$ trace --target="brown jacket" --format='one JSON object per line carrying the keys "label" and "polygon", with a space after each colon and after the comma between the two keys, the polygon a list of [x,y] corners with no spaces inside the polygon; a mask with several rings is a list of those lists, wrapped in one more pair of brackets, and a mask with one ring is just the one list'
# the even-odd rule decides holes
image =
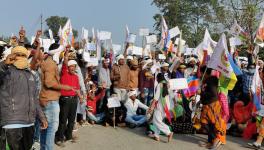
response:
{"label": "brown jacket", "polygon": [[130,90],[133,89],[138,88],[138,84],[139,78],[138,80],[139,74],[139,70],[138,69],[136,70],[130,70],[129,76],[130,76],[129,84],[129,88]]}
{"label": "brown jacket", "polygon": [[114,88],[130,89],[129,88],[128,86],[129,82],[129,70],[130,70],[128,66],[128,65],[125,64],[121,66],[116,64],[114,64],[112,68],[111,74],[111,78]]}
{"label": "brown jacket", "polygon": [[60,91],[61,87],[59,74],[57,65],[55,61],[54,62],[50,56],[41,64],[41,86],[40,97],[40,101],[55,101],[59,100],[60,95],[61,95]]}

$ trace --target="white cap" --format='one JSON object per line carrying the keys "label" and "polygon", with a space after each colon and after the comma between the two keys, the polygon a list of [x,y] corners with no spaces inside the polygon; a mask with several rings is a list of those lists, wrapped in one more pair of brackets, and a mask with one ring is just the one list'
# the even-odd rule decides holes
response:
{"label": "white cap", "polygon": [[147,65],[151,63],[153,63],[152,59],[148,59],[144,61],[146,62],[145,63],[143,67],[142,68],[143,70],[146,69]]}
{"label": "white cap", "polygon": [[127,56],[127,60],[133,60],[133,56],[129,56],[131,55]]}
{"label": "white cap", "polygon": [[161,67],[168,67],[169,65],[169,64],[165,62],[163,63],[162,63]]}
{"label": "white cap", "polygon": [[137,95],[137,91],[132,91],[128,92],[128,97],[135,95]]}
{"label": "white cap", "polygon": [[124,59],[124,55],[121,54],[117,56],[116,59],[118,62],[120,59]]}
{"label": "white cap", "polygon": [[69,60],[68,62],[68,66],[75,65],[77,65],[77,62],[74,60]]}

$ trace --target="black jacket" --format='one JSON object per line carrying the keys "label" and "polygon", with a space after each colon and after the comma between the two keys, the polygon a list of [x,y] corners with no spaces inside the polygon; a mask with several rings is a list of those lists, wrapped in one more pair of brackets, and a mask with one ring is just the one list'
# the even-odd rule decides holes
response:
{"label": "black jacket", "polygon": [[8,66],[2,62],[0,62],[0,99],[0,126],[11,124],[31,124],[35,122],[36,114],[40,120],[45,119],[45,116],[41,109],[39,103],[35,77],[30,70],[20,70],[12,65]]}

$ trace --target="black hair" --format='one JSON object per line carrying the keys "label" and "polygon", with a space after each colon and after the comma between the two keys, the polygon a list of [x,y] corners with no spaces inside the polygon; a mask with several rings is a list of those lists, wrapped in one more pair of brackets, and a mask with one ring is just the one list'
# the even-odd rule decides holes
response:
{"label": "black hair", "polygon": [[169,94],[168,89],[167,81],[166,80],[164,76],[164,74],[160,73],[157,75],[157,79],[158,83],[161,83],[163,87],[162,96],[163,97],[167,96]]}
{"label": "black hair", "polygon": [[5,49],[3,46],[0,46],[0,59],[2,59],[3,55],[3,53]]}
{"label": "black hair", "polygon": [[211,75],[212,69],[211,68],[207,68],[207,66],[203,65],[205,66],[201,66],[200,68],[200,72],[203,73],[205,73],[205,70],[207,75]]}

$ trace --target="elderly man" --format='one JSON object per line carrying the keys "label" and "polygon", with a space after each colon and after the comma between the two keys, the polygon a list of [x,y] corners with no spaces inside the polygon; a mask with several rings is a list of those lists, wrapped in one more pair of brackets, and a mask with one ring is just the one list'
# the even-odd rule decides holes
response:
{"label": "elderly man", "polygon": [[35,117],[37,116],[40,120],[42,124],[42,129],[47,128],[48,124],[45,116],[40,107],[38,99],[38,93],[36,85],[36,80],[34,76],[29,69],[29,65],[28,60],[29,53],[25,47],[20,46],[16,46],[11,50],[11,54],[8,56],[4,62],[0,62],[0,78],[1,82],[0,89],[0,95],[1,99],[0,104],[0,117],[1,119],[0,123],[1,129],[1,140],[0,144],[2,149],[6,149],[6,144],[8,144],[9,148],[13,150],[29,150],[32,146],[33,142],[34,128]]}
{"label": "elderly man", "polygon": [[119,55],[117,58],[117,63],[113,65],[113,67],[111,73],[111,79],[113,82],[114,91],[120,98],[122,103],[126,101],[126,96],[128,88],[128,84],[130,79],[129,78],[129,68],[127,64],[125,64],[125,59],[123,55]]}
{"label": "elderly man", "polygon": [[107,98],[110,97],[110,88],[112,84],[110,77],[110,71],[109,67],[110,59],[106,58],[105,60],[105,57],[102,61],[103,63],[101,68],[100,66],[99,73],[99,84],[98,82],[99,87],[102,87],[103,84],[106,84],[105,95],[100,102],[99,108],[99,112],[103,112],[106,111],[102,109],[105,109],[107,101]]}
{"label": "elderly man", "polygon": [[76,137],[73,137],[72,134],[76,113],[78,101],[78,96],[80,100],[80,103],[82,103],[83,98],[80,93],[80,89],[79,78],[77,74],[76,75],[76,70],[77,62],[74,60],[69,60],[68,62],[68,50],[66,50],[63,65],[62,67],[61,78],[60,82],[65,85],[72,87],[72,90],[66,90],[62,89],[61,92],[61,96],[59,101],[60,107],[59,123],[59,127],[57,132],[57,136],[56,143],[59,146],[64,146],[63,141],[64,143],[64,135],[66,138],[66,140],[72,140],[72,142],[76,142]]}

